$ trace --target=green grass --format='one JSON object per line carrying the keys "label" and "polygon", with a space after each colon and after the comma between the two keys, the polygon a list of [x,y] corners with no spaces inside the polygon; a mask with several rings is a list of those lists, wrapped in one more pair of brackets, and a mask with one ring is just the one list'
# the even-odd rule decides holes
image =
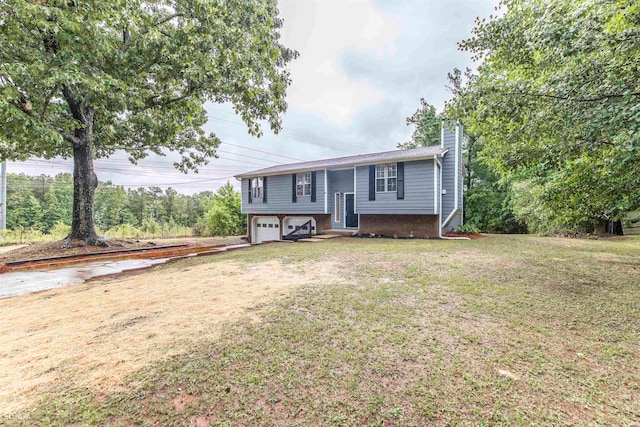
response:
{"label": "green grass", "polygon": [[[416,425],[632,425],[640,423],[640,238],[603,241],[573,240],[519,236],[491,236],[473,241],[339,239],[313,244],[272,244],[204,259],[192,259],[162,268],[178,268],[190,264],[235,259],[248,266],[277,258],[291,268],[308,268],[328,260],[337,264],[335,280],[302,284],[292,294],[258,310],[262,322],[241,321],[228,324],[220,340],[192,342],[182,355],[133,375],[125,392],[105,396],[94,390],[58,388],[34,410],[9,416],[2,422],[19,425],[82,425],[86,424],[139,425],[348,425],[395,426]],[[518,379],[499,374],[499,369],[513,373]]]}

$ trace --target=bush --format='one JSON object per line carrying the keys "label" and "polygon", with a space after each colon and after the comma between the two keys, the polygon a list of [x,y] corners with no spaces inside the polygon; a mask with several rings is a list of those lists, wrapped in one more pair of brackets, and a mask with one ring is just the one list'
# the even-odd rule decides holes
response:
{"label": "bush", "polygon": [[59,221],[50,229],[48,234],[56,240],[65,238],[69,235],[71,228],[71,226],[63,223]]}
{"label": "bush", "polygon": [[236,215],[231,211],[223,206],[218,206],[214,205],[206,214],[205,219],[207,234],[214,236],[237,235],[243,233],[242,225]]}
{"label": "bush", "polygon": [[129,224],[123,224],[116,227],[111,228],[105,232],[105,237],[120,238],[138,238],[143,236],[143,231]]}
{"label": "bush", "polygon": [[44,241],[55,240],[45,235],[38,229],[31,228],[17,227],[16,229],[10,230],[2,230],[2,238],[0,238],[0,244],[6,245],[11,244],[19,244],[35,242],[40,241]]}
{"label": "bush", "polygon": [[479,228],[472,224],[467,223],[462,225],[458,226],[456,231],[459,233],[468,234],[476,234],[480,232]]}

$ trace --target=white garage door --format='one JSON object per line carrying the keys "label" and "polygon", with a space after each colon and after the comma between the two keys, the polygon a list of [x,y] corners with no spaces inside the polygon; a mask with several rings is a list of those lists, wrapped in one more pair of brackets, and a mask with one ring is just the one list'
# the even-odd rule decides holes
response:
{"label": "white garage door", "polygon": [[265,241],[276,240],[280,240],[280,236],[279,219],[273,216],[263,216],[259,217],[255,217],[253,220],[254,224],[253,243],[259,243]]}

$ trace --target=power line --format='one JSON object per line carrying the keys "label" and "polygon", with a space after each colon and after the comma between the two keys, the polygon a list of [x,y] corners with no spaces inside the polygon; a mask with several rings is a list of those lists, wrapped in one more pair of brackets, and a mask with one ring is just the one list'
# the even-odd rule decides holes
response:
{"label": "power line", "polygon": [[248,147],[230,143],[227,142],[223,142],[223,144],[232,146],[240,148],[254,151],[262,153],[281,157],[297,161],[302,161],[304,160],[300,159],[284,155],[274,153],[257,149],[252,147]]}
{"label": "power line", "polygon": [[[340,145],[328,144],[323,144],[313,141],[308,137],[318,138],[318,136],[310,134],[308,131],[301,130],[289,127],[283,127],[281,131],[291,133],[297,133],[302,136],[300,137],[289,135],[290,138],[296,139],[307,144],[326,148],[327,147],[340,151],[352,154],[358,154],[358,151],[349,150],[345,150],[344,147],[348,147],[353,145],[337,140],[324,137],[319,138],[323,140],[337,143]],[[215,116],[210,115],[209,117],[234,125],[246,128],[246,125]]]}

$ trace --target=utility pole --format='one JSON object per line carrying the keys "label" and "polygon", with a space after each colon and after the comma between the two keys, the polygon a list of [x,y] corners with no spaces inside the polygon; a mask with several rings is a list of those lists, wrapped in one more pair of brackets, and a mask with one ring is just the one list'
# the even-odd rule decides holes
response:
{"label": "utility pole", "polygon": [[6,219],[7,211],[6,207],[7,201],[7,195],[6,190],[7,186],[6,161],[3,161],[0,166],[0,233],[6,229]]}

